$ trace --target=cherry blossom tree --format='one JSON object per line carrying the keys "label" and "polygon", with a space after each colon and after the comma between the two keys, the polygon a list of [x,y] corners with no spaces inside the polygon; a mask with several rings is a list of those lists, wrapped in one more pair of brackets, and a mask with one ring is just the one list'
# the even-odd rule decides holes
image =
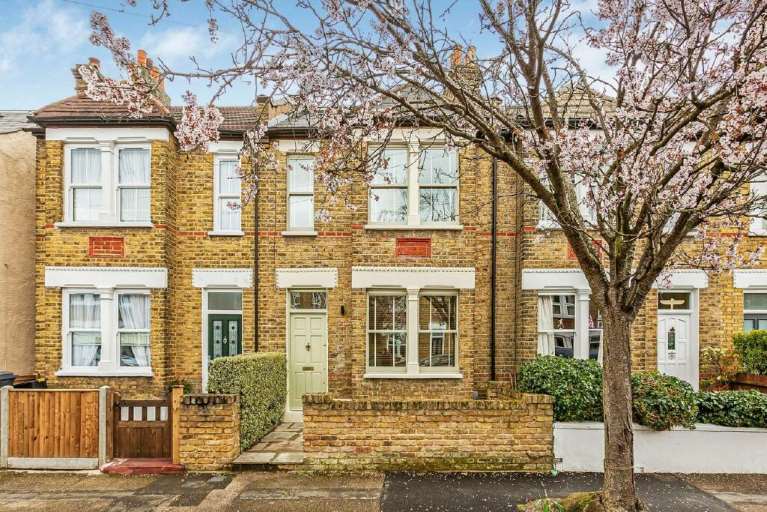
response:
{"label": "cherry blossom tree", "polygon": [[[566,0],[477,0],[472,17],[480,25],[481,55],[457,28],[456,3],[425,0],[295,0],[301,16],[286,12],[282,0],[207,0],[211,38],[216,38],[220,27],[234,24],[243,37],[227,68],[206,68],[193,60],[189,69],[172,69],[159,62],[163,79],[201,80],[213,85],[213,101],[202,108],[190,95],[177,134],[183,148],[192,149],[216,138],[221,118],[213,106],[239,78],[257,76],[267,92],[287,98],[295,115],[308,119],[322,143],[315,170],[329,189],[337,190],[359,176],[371,179],[370,163],[387,164],[381,155],[360,156],[360,144],[371,138],[385,140],[398,126],[438,128],[452,145],[476,145],[525,182],[528,192],[556,222],[572,248],[585,275],[604,322],[605,475],[602,500],[606,510],[633,511],[640,509],[634,486],[630,330],[652,287],[673,266],[694,265],[715,271],[754,261],[760,254],[744,254],[737,243],[747,231],[749,219],[765,208],[764,199],[749,193],[749,183],[758,179],[767,159],[765,136],[767,113],[767,0],[599,0],[594,22],[585,24],[586,14]],[[129,56],[129,42],[114,35],[105,16],[94,13],[92,42],[109,48],[126,76],[116,82],[84,69],[91,97],[125,103],[137,116],[152,108],[152,83]],[[247,172],[268,172],[275,159],[269,157],[264,124],[248,133],[248,146],[260,164]],[[594,76],[583,56],[602,58],[612,71],[608,76]],[[159,22],[171,12],[166,0],[153,0]],[[734,236],[721,236],[723,225]]]}

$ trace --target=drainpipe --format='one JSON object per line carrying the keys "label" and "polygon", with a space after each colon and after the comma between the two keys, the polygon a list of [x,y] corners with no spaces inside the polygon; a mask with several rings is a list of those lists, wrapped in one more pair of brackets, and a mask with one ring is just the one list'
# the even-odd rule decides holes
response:
{"label": "drainpipe", "polygon": [[493,156],[492,163],[492,195],[491,202],[492,206],[491,223],[491,248],[490,305],[491,309],[490,314],[490,381],[496,381],[496,292],[497,270],[497,158]]}
{"label": "drainpipe", "polygon": [[254,338],[254,352],[259,352],[259,295],[258,291],[259,281],[259,229],[259,204],[260,190],[256,192],[254,199],[254,239],[253,280],[253,301],[254,315],[253,319],[254,331],[253,340]]}

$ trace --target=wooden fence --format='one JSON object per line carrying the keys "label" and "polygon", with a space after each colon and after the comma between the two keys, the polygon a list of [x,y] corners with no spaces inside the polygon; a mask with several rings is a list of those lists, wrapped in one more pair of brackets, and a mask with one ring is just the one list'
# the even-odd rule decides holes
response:
{"label": "wooden fence", "polygon": [[111,433],[113,419],[112,415],[114,395],[107,386],[99,389],[18,389],[3,387],[0,391],[0,467],[36,469],[96,469],[111,457],[113,443]]}

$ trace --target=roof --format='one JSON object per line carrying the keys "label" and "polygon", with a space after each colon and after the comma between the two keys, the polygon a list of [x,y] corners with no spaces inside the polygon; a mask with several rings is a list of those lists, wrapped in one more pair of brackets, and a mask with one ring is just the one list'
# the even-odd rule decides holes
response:
{"label": "roof", "polygon": [[[224,117],[224,121],[219,128],[219,132],[242,132],[254,128],[259,121],[260,115],[264,107],[254,106],[223,106],[218,108],[221,113]],[[181,120],[182,107],[173,106],[171,109],[173,121],[177,122]]]}
{"label": "roof", "polygon": [[10,133],[35,127],[35,124],[28,120],[28,116],[32,114],[32,111],[24,110],[0,110],[0,133]]}
{"label": "roof", "polygon": [[56,121],[89,121],[100,122],[117,120],[136,123],[158,121],[171,122],[170,116],[159,111],[142,115],[141,118],[132,117],[127,107],[110,102],[92,100],[87,97],[75,95],[45,106],[34,112],[34,120],[44,124],[49,124]]}

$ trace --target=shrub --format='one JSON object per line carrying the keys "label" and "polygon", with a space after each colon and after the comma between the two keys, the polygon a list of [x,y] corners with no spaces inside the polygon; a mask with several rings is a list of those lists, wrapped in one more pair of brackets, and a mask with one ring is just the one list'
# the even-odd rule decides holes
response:
{"label": "shrub", "polygon": [[240,400],[240,442],[242,451],[248,449],[265,435],[281,420],[285,407],[287,391],[286,356],[281,353],[258,353],[216,358],[210,363],[208,382],[209,393],[239,394]]}
{"label": "shrub", "polygon": [[697,421],[701,423],[708,423],[733,427],[754,427],[767,428],[767,395],[756,391],[724,391],[720,392],[702,392],[697,395],[698,416]]}
{"label": "shrub", "polygon": [[522,365],[518,377],[518,385],[521,392],[548,394],[554,397],[554,421],[602,421],[602,369],[596,361],[564,358],[555,356],[543,356]]}
{"label": "shrub", "polygon": [[657,372],[639,372],[632,375],[633,411],[634,421],[642,425],[648,426],[654,430],[667,430],[676,425],[693,428],[697,414],[696,395],[691,385],[674,377],[661,374]]}
{"label": "shrub", "polygon": [[746,372],[759,375],[767,375],[767,330],[757,330],[747,333],[740,333],[735,335],[733,339],[735,350],[738,354]]}

